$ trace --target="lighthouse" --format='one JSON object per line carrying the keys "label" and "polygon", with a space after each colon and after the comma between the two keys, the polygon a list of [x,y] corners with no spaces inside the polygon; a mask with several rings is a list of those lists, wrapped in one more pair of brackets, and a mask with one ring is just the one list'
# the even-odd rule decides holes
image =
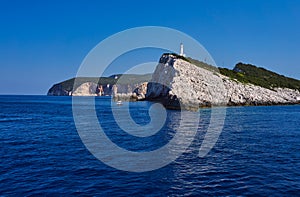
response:
{"label": "lighthouse", "polygon": [[180,56],[186,57],[185,56],[184,51],[184,47],[182,42],[180,45]]}

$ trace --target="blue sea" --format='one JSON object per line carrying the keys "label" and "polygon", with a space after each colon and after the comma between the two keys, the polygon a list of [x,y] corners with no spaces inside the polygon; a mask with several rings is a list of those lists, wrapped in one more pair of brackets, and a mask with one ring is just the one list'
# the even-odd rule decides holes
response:
{"label": "blue sea", "polygon": [[[199,149],[209,125],[211,109],[200,109],[200,119],[196,135],[188,149],[174,161],[164,167],[146,172],[131,172],[119,170],[109,166],[99,160],[86,148],[79,135],[75,126],[72,110],[72,97],[26,96],[0,96],[0,196],[64,196],[76,195],[99,196],[232,196],[241,195],[284,196],[295,196],[300,195],[300,105],[288,106],[232,107],[226,108],[226,115],[223,129],[214,147],[205,157],[198,157]],[[111,107],[122,110],[124,106],[116,106],[109,97],[95,98],[97,116],[107,135],[114,142],[125,149],[139,152],[153,150],[165,145],[171,140],[180,118],[180,111],[172,110],[167,110],[167,120],[161,130],[152,136],[140,138],[130,136],[122,131],[115,122]],[[152,102],[129,102],[131,116],[141,126],[146,125],[150,120],[148,112]],[[124,160],[124,165],[129,161]]]}

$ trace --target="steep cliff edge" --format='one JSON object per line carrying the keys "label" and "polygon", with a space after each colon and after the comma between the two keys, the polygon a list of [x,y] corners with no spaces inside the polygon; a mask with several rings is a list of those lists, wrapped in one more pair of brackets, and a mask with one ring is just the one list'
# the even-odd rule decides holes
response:
{"label": "steep cliff edge", "polygon": [[[284,87],[276,86],[273,88],[269,87],[269,88],[259,86],[249,83],[242,82],[237,79],[220,74],[215,68],[209,66],[197,66],[191,63],[191,61],[181,58],[177,55],[171,54],[164,54],[160,59],[159,63],[156,68],[151,80],[148,84],[146,96],[145,95],[146,100],[154,100],[163,103],[167,108],[176,109],[198,109],[198,107],[228,105],[264,105],[287,104],[294,104],[299,102],[300,98],[299,90],[296,90]],[[295,81],[300,84],[298,80]]]}

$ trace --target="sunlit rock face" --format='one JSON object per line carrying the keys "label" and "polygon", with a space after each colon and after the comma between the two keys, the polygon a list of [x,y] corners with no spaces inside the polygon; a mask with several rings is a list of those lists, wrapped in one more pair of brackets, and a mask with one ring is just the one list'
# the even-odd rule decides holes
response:
{"label": "sunlit rock face", "polygon": [[167,108],[176,109],[197,109],[200,107],[218,106],[231,105],[261,105],[286,104],[299,102],[299,91],[288,89],[280,89],[271,90],[250,84],[244,84],[222,75],[217,70],[208,70],[194,65],[177,56],[170,54],[162,55],[150,82],[148,83],[147,92],[145,96],[146,100],[154,100],[163,103]]}
{"label": "sunlit rock face", "polygon": [[114,100],[131,101],[135,101],[144,100],[147,90],[147,86],[148,82],[144,82],[142,83],[141,83],[133,85],[129,85],[127,86],[131,88],[129,88],[125,91],[119,91],[118,86],[119,85],[115,85],[117,86],[117,91],[113,94],[113,98]]}
{"label": "sunlit rock face", "polygon": [[87,82],[82,84],[72,93],[72,96],[97,96],[96,91],[98,87],[99,86],[95,83],[91,82]]}
{"label": "sunlit rock face", "polygon": [[223,81],[225,86],[227,90],[228,105],[267,105],[288,104],[292,104],[300,102],[297,98],[300,94],[298,90],[294,90],[286,88],[276,88],[272,90],[257,86],[250,84],[245,84],[238,82],[234,80],[231,80],[227,77],[223,77]]}

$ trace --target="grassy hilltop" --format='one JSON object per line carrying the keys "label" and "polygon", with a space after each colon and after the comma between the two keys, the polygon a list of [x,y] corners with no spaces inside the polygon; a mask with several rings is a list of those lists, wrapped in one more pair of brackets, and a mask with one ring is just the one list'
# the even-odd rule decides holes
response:
{"label": "grassy hilltop", "polygon": [[300,81],[296,79],[290,78],[265,69],[260,67],[257,67],[251,64],[237,63],[233,70],[231,70],[224,68],[219,68],[221,74],[225,75],[229,77],[237,80],[244,83],[249,83],[270,89],[277,88],[279,87],[300,90]]}
{"label": "grassy hilltop", "polygon": [[281,87],[282,88],[288,88],[298,90],[300,91],[300,80],[295,79],[287,77],[257,66],[249,64],[241,63],[236,64],[234,68],[231,70],[232,69],[223,68],[219,67],[218,70],[216,67],[212,66],[200,61],[192,59],[193,58],[186,58],[190,61],[189,62],[194,64],[197,66],[204,68],[208,70],[215,71],[219,70],[220,73],[232,79],[234,79],[240,82],[253,84],[259,86],[270,89]]}

